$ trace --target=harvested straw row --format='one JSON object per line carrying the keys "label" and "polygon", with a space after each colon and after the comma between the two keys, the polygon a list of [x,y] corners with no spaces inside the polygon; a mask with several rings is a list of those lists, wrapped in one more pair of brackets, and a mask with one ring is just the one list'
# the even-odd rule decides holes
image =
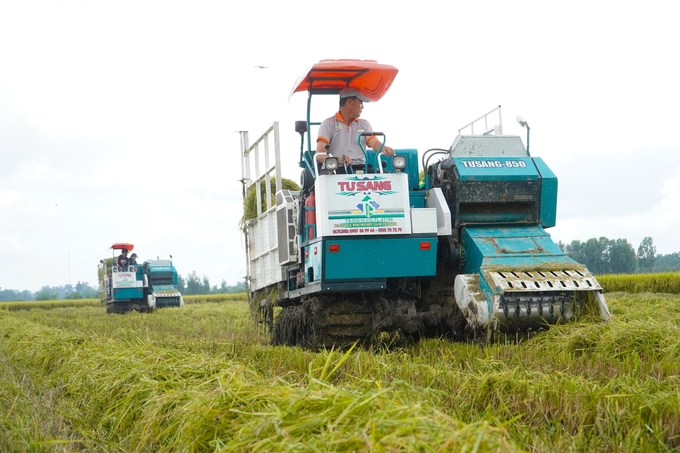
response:
{"label": "harvested straw row", "polygon": [[[257,209],[257,202],[256,185],[252,185],[247,191],[243,201],[243,216],[241,220],[241,228],[245,223],[246,221],[256,218],[258,214]],[[282,188],[287,190],[296,191],[300,191],[300,186],[293,181],[282,177]],[[266,183],[264,179],[260,181],[261,201],[262,210],[266,210],[267,205],[266,196]],[[271,206],[276,206],[276,201],[275,195],[276,189],[276,178],[271,178],[270,182],[271,200]]]}
{"label": "harvested straw row", "polygon": [[230,294],[217,294],[195,295],[183,295],[184,302],[189,304],[206,303],[218,303],[222,302],[243,301],[247,301],[247,297],[246,293],[234,293]]}
{"label": "harvested straw row", "polygon": [[429,450],[433,444],[456,450],[470,444],[484,451],[520,451],[508,440],[506,431],[483,422],[467,424],[431,408],[404,400],[403,395],[388,386],[368,392],[359,392],[336,387],[320,379],[311,379],[303,384],[264,377],[241,362],[198,353],[187,354],[146,341],[130,343],[101,338],[95,339],[5,317],[2,323],[6,333],[0,349],[16,366],[39,378],[47,387],[63,389],[63,405],[72,432],[80,433],[80,439],[57,439],[86,445],[89,451],[278,451]]}
{"label": "harvested straw row", "polygon": [[43,309],[50,309],[70,307],[89,307],[100,306],[100,301],[97,299],[67,299],[63,300],[37,301],[7,302],[0,303],[0,311],[5,310],[11,311]]}
{"label": "harvested straw row", "polygon": [[680,346],[680,296],[612,293],[607,296],[614,318],[607,323],[590,319],[555,327],[519,345],[479,345],[430,340],[385,354],[367,350],[313,353],[296,348],[262,346],[262,339],[253,335],[247,303],[198,304],[141,315],[107,316],[95,308],[0,313],[0,354],[18,375],[29,376],[42,393],[61,395],[59,414],[65,414],[69,433],[42,434],[42,439],[82,439],[88,451],[154,450],[297,451],[355,450],[360,451],[449,450],[488,451],[668,451],[680,448]]}

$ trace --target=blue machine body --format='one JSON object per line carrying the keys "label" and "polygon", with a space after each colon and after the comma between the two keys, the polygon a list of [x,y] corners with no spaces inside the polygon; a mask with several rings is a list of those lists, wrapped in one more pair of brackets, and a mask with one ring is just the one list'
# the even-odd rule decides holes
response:
{"label": "blue machine body", "polygon": [[149,261],[147,264],[149,279],[155,289],[175,289],[178,281],[178,275],[174,266],[163,261],[159,264],[155,264],[160,261]]}
{"label": "blue machine body", "polygon": [[116,278],[111,280],[111,291],[110,298],[112,302],[126,302],[131,300],[142,299],[145,297],[145,287],[144,272],[140,266],[130,266],[123,271],[117,271],[113,274]]}
{"label": "blue machine body", "polygon": [[[102,260],[100,285],[101,303],[107,306],[107,313],[122,313],[133,310],[150,312],[157,308],[183,305],[183,299],[177,288],[178,276],[176,269],[170,260],[149,260],[137,265],[129,265],[126,269],[120,270],[114,265]],[[116,263],[114,258],[110,263]]]}
{"label": "blue machine body", "polygon": [[308,285],[319,283],[320,289],[331,290],[349,290],[384,289],[388,278],[431,276],[436,275],[437,239],[431,236],[385,237],[340,237],[318,238],[304,246],[304,258],[305,279]]}
{"label": "blue machine body", "polygon": [[156,308],[175,307],[179,307],[183,306],[183,299],[177,288],[178,278],[178,274],[176,269],[170,260],[150,260],[143,263],[148,276],[149,286],[149,292],[153,295],[155,302]]}
{"label": "blue machine body", "polygon": [[557,200],[558,183],[556,176],[540,157],[532,158],[541,178],[542,185],[540,203],[540,213],[541,225],[545,228],[556,226]]}
{"label": "blue machine body", "polygon": [[459,271],[455,280],[456,301],[471,325],[501,324],[501,330],[509,331],[535,328],[571,317],[579,294],[594,293],[603,319],[610,317],[600,286],[584,266],[569,258],[553,241],[545,229],[555,225],[558,187],[556,176],[542,159],[529,156],[518,137],[508,136],[457,136],[448,157],[431,169],[426,180],[427,187],[441,187],[444,191],[460,250]]}
{"label": "blue machine body", "polygon": [[[426,234],[396,234],[389,232],[383,235],[367,234],[356,234],[352,236],[319,236],[318,225],[305,221],[303,227],[298,229],[305,288],[303,292],[318,291],[357,291],[385,289],[389,278],[411,279],[436,275],[437,261],[437,234],[431,231]],[[393,167],[392,158],[379,157],[378,151],[363,148],[359,139],[359,145],[365,155],[367,172],[377,176],[381,167],[384,174],[406,173],[406,185],[400,187],[409,193],[405,211],[400,214],[374,214],[372,218],[383,217],[401,217],[411,223],[411,214],[408,209],[426,209],[426,193],[420,185],[418,166],[418,151],[414,149],[396,149],[394,154],[405,157],[406,164],[404,169],[398,171]],[[359,223],[368,220],[366,212],[359,210],[351,216],[346,209],[355,209],[345,206],[335,215],[328,213],[327,220],[356,218]],[[313,171],[314,153],[310,150],[301,152],[301,167]],[[302,204],[303,220],[312,214],[319,220],[318,204],[320,199],[316,196],[316,205]],[[289,275],[287,288],[296,296],[299,282],[294,270]],[[357,198],[358,206],[376,201],[370,201],[370,192],[364,192],[365,200]]]}
{"label": "blue machine body", "polygon": [[[518,136],[459,136],[446,157],[428,168],[424,186],[419,185],[418,154],[416,149],[396,150],[396,154],[406,156],[408,203],[414,223],[417,211],[437,210],[437,230],[422,234],[412,232],[404,234],[334,236],[327,233],[317,237],[319,225],[307,223],[299,233],[304,275],[303,289],[294,270],[290,271],[287,288],[290,296],[321,291],[350,292],[386,290],[392,280],[436,277],[441,262],[437,253],[445,249],[449,278],[455,279],[456,302],[471,326],[478,326],[501,322],[501,330],[529,329],[571,317],[574,310],[569,306],[576,297],[567,295],[585,291],[597,293],[603,319],[609,316],[600,287],[592,275],[581,265],[568,257],[553,241],[545,229],[555,225],[558,187],[557,178],[541,158],[529,156]],[[326,206],[327,219],[348,218],[354,207],[334,198],[332,211]],[[377,154],[369,149],[366,153],[367,164],[378,168]],[[322,185],[324,197],[333,196],[334,185]],[[304,207],[306,215],[320,206],[318,196],[315,207]],[[388,160],[383,171],[392,173],[392,162]],[[438,190],[444,202],[433,195]],[[359,211],[354,214],[359,218],[364,215]]]}
{"label": "blue machine body", "polygon": [[[567,256],[552,240],[547,232],[539,225],[517,226],[496,227],[472,226],[461,228],[461,245],[465,254],[465,260],[461,273],[466,274],[479,274],[479,288],[484,293],[488,311],[492,313],[494,296],[500,295],[502,289],[497,287],[487,276],[486,271],[493,270],[510,270],[514,272],[554,269],[558,267],[566,269],[575,269],[583,267]],[[536,289],[529,286],[527,290]]]}
{"label": "blue machine body", "polygon": [[[413,190],[417,190],[419,186],[418,159],[418,153],[417,149],[407,148],[409,149],[395,149],[395,154],[404,156],[406,159],[406,167],[404,170],[408,176],[408,186]],[[365,150],[367,163],[373,168],[378,168],[377,162],[378,158],[377,152],[371,149]],[[384,164],[384,171],[391,174],[394,170],[391,159],[382,158],[381,160]]]}
{"label": "blue machine body", "polygon": [[557,179],[542,159],[527,157],[453,157],[457,178],[456,199],[452,201],[456,209],[454,216],[456,224],[492,224],[515,223],[540,224],[545,228],[555,226],[557,191]]}
{"label": "blue machine body", "polygon": [[489,266],[506,268],[514,265],[517,269],[543,267],[549,264],[562,263],[573,266],[575,262],[559,249],[550,236],[540,225],[530,225],[528,226],[509,226],[503,227],[487,226],[471,226],[463,228],[461,234],[461,242],[464,246],[466,254],[462,273],[470,273]]}
{"label": "blue machine body", "polygon": [[[321,60],[298,79],[292,92],[308,92],[306,121],[296,121],[295,130],[301,137],[299,165],[302,169],[300,190],[277,189],[275,213],[269,208],[245,224],[248,253],[248,280],[252,295],[259,298],[262,317],[275,331],[276,344],[331,345],[353,339],[365,339],[380,329],[402,330],[411,335],[448,335],[461,337],[480,330],[514,332],[535,330],[568,319],[577,311],[578,292],[595,293],[603,319],[609,316],[601,288],[589,272],[562,252],[545,230],[556,225],[558,181],[543,159],[531,156],[518,136],[503,136],[501,124],[488,129],[485,114],[483,134],[458,135],[449,149],[433,148],[420,154],[413,148],[395,149],[396,159],[386,157],[363,145],[369,136],[387,144],[384,132],[362,131],[355,135],[367,163],[343,168],[335,146],[312,130],[324,123],[312,120],[311,100],[318,95],[336,96],[347,88],[356,89],[371,101],[379,101],[398,73],[395,67],[362,60]],[[259,160],[257,143],[268,139],[266,133],[251,145],[246,132],[242,132],[244,194],[259,181],[270,181],[269,170],[251,175],[251,152]],[[275,288],[282,311],[275,324],[269,294]],[[334,155],[325,155],[322,141]],[[281,159],[277,154],[275,171]]]}
{"label": "blue machine body", "polygon": [[140,299],[144,297],[144,288],[114,288],[113,299],[115,301],[135,299]]}

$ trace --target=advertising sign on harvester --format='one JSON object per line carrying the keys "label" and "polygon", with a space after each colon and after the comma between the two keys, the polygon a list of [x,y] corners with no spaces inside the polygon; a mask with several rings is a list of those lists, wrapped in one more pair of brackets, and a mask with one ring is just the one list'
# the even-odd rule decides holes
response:
{"label": "advertising sign on harvester", "polygon": [[119,288],[136,287],[136,278],[135,274],[128,272],[118,272],[113,274],[114,287]]}
{"label": "advertising sign on harvester", "polygon": [[411,230],[407,174],[371,174],[329,175],[318,179],[316,184],[317,218],[317,229],[320,235],[361,235],[410,234]]}

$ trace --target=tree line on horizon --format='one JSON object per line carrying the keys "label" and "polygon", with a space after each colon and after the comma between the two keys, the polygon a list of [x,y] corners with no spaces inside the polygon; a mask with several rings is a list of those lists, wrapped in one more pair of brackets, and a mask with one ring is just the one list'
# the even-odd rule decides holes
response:
{"label": "tree line on horizon", "polygon": [[666,255],[656,255],[656,248],[651,237],[645,237],[641,242],[636,252],[632,245],[625,239],[609,239],[605,237],[599,238],[592,238],[584,242],[576,240],[566,244],[560,241],[557,245],[567,256],[584,265],[594,274],[598,275],[613,274],[655,273],[680,271],[680,251]]}
{"label": "tree line on horizon", "polygon": [[[32,292],[28,290],[19,291],[10,289],[4,289],[0,288],[0,302],[11,301],[61,300],[64,299],[97,299],[100,297],[98,288],[94,288],[87,283],[79,282],[74,286],[70,284],[59,286],[43,286],[38,292]],[[245,282],[241,282],[231,286],[227,284],[226,280],[222,280],[220,286],[212,285],[211,287],[208,277],[204,276],[200,279],[194,270],[184,278],[178,274],[178,290],[184,295],[226,294],[246,292]]]}
{"label": "tree line on horizon", "polygon": [[240,282],[235,285],[229,286],[224,278],[221,282],[220,286],[211,286],[208,277],[204,276],[200,279],[197,275],[195,270],[191,273],[187,275],[186,279],[178,274],[178,288],[183,295],[194,295],[217,294],[227,294],[245,292],[246,290],[245,282]]}
{"label": "tree line on horizon", "polygon": [[[587,267],[595,275],[613,274],[655,273],[680,271],[680,251],[665,255],[656,253],[656,248],[651,237],[644,237],[636,251],[626,239],[611,239],[602,237],[590,239],[584,242],[576,240],[566,244],[561,241],[557,243],[558,247],[571,258]],[[78,282],[75,286],[69,284],[55,287],[45,286],[35,293],[27,290],[21,291],[0,288],[0,301],[22,301],[99,298],[98,288],[93,288],[87,283]],[[229,286],[224,278],[219,286],[211,285],[207,276],[199,278],[195,270],[185,277],[178,275],[178,289],[184,295],[225,294],[246,292],[245,281]]]}

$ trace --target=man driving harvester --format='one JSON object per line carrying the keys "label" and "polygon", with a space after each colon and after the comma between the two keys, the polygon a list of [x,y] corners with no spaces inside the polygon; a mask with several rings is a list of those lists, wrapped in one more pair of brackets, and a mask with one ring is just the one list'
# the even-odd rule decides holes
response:
{"label": "man driving harvester", "polygon": [[[318,133],[316,152],[316,161],[323,163],[328,154],[339,159],[340,173],[344,173],[343,165],[351,166],[354,171],[364,171],[365,157],[358,143],[358,137],[361,132],[366,133],[374,132],[368,120],[359,118],[363,109],[364,102],[371,102],[358,88],[348,87],[340,90],[339,111],[332,117],[328,118],[321,123]],[[383,143],[375,136],[363,136],[361,140],[365,150],[367,146],[378,152]],[[385,145],[381,151],[387,156],[394,156],[394,149]]]}

